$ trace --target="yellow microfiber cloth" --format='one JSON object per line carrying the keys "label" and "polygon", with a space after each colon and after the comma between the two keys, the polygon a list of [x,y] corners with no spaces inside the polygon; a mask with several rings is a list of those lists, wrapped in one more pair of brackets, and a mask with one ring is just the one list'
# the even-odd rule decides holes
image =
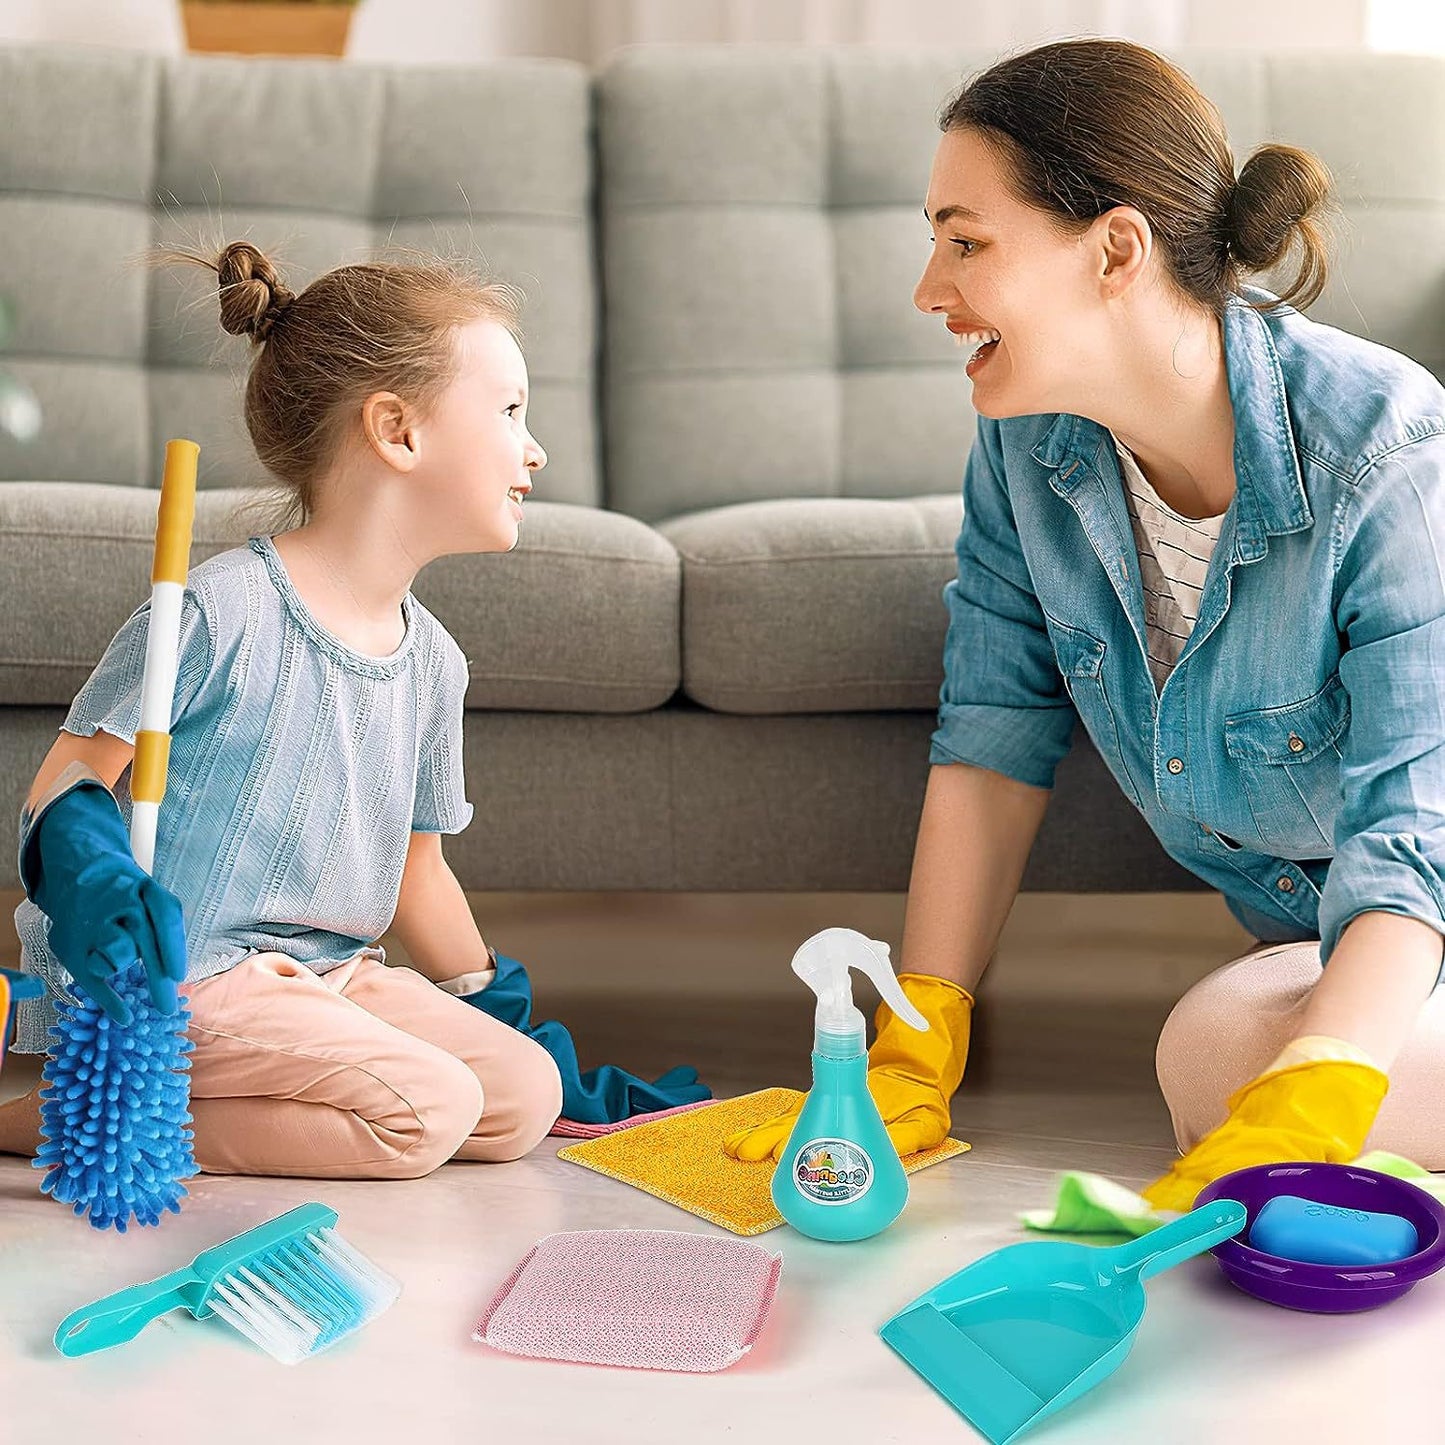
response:
{"label": "yellow microfiber cloth", "polygon": [[[744,1162],[729,1157],[722,1148],[723,1138],[798,1106],[803,1096],[794,1090],[775,1088],[749,1094],[562,1149],[557,1156],[642,1190],[736,1234],[748,1237],[766,1232],[784,1223],[772,1203],[770,1188],[774,1161]],[[971,1146],[949,1137],[939,1146],[904,1158],[905,1171],[911,1173],[963,1153]]]}

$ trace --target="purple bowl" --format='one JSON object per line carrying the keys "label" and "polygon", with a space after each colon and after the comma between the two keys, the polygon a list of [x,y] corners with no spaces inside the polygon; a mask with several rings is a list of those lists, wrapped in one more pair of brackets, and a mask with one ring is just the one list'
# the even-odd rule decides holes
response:
{"label": "purple bowl", "polygon": [[[1341,1313],[1372,1309],[1405,1295],[1415,1284],[1445,1267],[1445,1206],[1410,1182],[1357,1166],[1314,1163],[1257,1166],[1236,1171],[1207,1186],[1196,1198],[1195,1208],[1226,1198],[1240,1201],[1248,1211],[1245,1230],[1211,1250],[1226,1277],[1240,1289],[1272,1304],[1308,1312]],[[1419,1246],[1414,1254],[1388,1265],[1339,1267],[1290,1261],[1255,1249],[1244,1242],[1259,1210],[1274,1197],[1289,1194],[1330,1206],[1393,1214],[1409,1220],[1417,1231]]]}

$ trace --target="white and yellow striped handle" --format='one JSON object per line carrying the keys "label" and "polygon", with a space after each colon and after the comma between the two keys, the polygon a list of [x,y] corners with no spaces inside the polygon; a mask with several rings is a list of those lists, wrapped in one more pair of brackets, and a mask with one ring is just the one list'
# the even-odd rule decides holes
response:
{"label": "white and yellow striped handle", "polygon": [[142,686],[141,711],[131,778],[132,814],[130,835],[133,854],[139,866],[152,873],[159,809],[165,790],[178,660],[180,617],[193,531],[199,446],[190,440],[168,440],[158,510],[152,576],[152,594]]}

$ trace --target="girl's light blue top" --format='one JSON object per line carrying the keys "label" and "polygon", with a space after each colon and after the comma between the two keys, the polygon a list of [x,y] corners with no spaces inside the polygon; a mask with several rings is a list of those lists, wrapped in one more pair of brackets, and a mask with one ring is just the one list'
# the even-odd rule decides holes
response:
{"label": "girl's light blue top", "polygon": [[[457,833],[472,819],[462,780],[462,721],[468,662],[446,630],[409,592],[402,602],[405,635],[396,653],[380,659],[353,652],[318,624],[296,592],[270,539],[260,537],[195,566],[185,587],[167,788],[159,819],[154,874],[184,905],[192,982],[220,973],[255,951],[281,951],[321,972],[372,946],[393,919],[411,832]],[[69,709],[64,730],[87,737],[101,729],[132,743],[138,726],[149,601],[129,617]],[[57,988],[67,977],[47,947],[48,920],[26,899],[16,913],[25,966]],[[21,1006],[18,1049],[43,1052],[51,1010],[46,999]],[[121,811],[130,820],[129,770],[115,788]],[[21,822],[22,850],[31,819]]]}
{"label": "girl's light blue top", "polygon": [[1103,426],[1067,413],[981,421],[964,480],[965,519],[957,545],[959,575],[945,590],[950,622],[933,763],[971,763],[1048,788],[1079,717],[1117,782],[1175,860],[1223,893],[1244,926],[1270,942],[1319,937],[1325,960],[1354,916],[1374,909],[1413,917],[1445,933],[1445,390],[1430,373],[1398,354],[1283,308],[1264,314],[1234,300],[1223,320],[1237,484],[1207,576],[1197,624],[1172,675],[1157,693],[1147,665],[1144,599],[1114,442]]}

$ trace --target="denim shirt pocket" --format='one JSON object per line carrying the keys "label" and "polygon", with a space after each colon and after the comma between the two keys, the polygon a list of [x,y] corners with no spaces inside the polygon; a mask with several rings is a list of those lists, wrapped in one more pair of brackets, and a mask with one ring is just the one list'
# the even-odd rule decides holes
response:
{"label": "denim shirt pocket", "polygon": [[1142,809],[1141,799],[1127,766],[1116,719],[1105,686],[1104,663],[1108,648],[1106,641],[1082,629],[1059,620],[1045,611],[1057,665],[1076,711],[1102,759],[1135,806]]}
{"label": "denim shirt pocket", "polygon": [[1224,747],[1239,775],[1262,844],[1281,857],[1305,858],[1334,853],[1333,831],[1341,804],[1341,744],[1350,722],[1349,698],[1337,672],[1314,694],[1300,701],[1229,714],[1224,721]]}

